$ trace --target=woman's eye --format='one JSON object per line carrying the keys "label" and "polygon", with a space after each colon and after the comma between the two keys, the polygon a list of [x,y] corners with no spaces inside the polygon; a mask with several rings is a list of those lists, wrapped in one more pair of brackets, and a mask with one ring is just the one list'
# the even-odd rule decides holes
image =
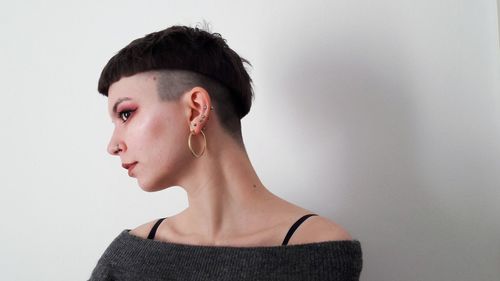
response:
{"label": "woman's eye", "polygon": [[[125,110],[118,113],[119,118],[123,121],[124,124],[127,121],[130,116],[130,114],[134,111],[132,110]],[[125,118],[125,119],[123,118],[124,116]]]}

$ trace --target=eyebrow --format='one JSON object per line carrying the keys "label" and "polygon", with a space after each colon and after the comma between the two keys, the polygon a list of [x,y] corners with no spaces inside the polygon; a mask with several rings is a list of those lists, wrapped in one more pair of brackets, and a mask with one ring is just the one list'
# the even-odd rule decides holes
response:
{"label": "eyebrow", "polygon": [[124,101],[131,100],[132,100],[132,99],[128,97],[124,97],[119,99],[118,99],[114,105],[113,108],[113,113],[116,114],[117,109],[118,105]]}

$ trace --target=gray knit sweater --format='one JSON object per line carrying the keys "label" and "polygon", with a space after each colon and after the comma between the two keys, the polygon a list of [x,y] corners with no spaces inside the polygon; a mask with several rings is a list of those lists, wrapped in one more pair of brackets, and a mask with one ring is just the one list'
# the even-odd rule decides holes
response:
{"label": "gray knit sweater", "polygon": [[280,246],[237,247],[229,246],[210,246],[182,244],[146,239],[130,234],[128,229],[124,229],[110,244],[98,261],[90,276],[90,281],[126,281],[139,280],[143,281],[198,280],[208,281],[213,280],[285,280],[289,281],[298,280],[340,280],[345,281],[358,280],[362,269],[362,254],[360,242],[356,240],[331,241]]}

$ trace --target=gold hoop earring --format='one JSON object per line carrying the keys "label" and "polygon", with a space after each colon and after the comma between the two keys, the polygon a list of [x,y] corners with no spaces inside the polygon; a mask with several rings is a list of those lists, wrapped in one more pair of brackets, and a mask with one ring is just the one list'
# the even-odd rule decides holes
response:
{"label": "gold hoop earring", "polygon": [[188,140],[188,146],[192,153],[196,158],[199,158],[204,153],[206,145],[207,145],[206,141],[206,137],[203,131],[204,130],[199,131],[201,132],[204,139],[204,145],[202,150],[200,154],[196,154],[193,149],[191,143],[191,136],[193,135],[193,131],[190,131],[190,134]]}

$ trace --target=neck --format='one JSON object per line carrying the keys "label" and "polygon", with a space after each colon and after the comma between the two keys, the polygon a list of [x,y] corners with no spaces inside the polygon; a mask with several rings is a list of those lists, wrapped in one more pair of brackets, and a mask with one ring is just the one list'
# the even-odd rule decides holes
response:
{"label": "neck", "polygon": [[195,160],[194,172],[190,174],[189,180],[181,185],[186,191],[188,196],[189,207],[180,214],[183,218],[182,229],[189,230],[189,234],[201,237],[209,243],[214,244],[226,241],[232,237],[241,236],[253,226],[262,225],[262,220],[277,197],[263,186],[251,164],[246,152],[231,140],[222,141],[218,140],[210,143],[212,144],[201,157]]}

